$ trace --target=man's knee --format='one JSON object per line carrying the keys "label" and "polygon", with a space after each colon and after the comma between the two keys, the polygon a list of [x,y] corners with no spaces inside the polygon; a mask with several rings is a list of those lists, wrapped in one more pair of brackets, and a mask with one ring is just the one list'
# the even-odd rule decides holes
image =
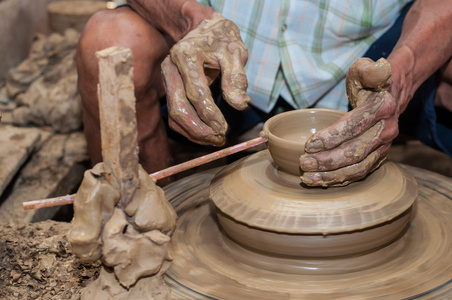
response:
{"label": "man's knee", "polygon": [[[86,25],[81,37],[77,51],[77,65],[80,76],[88,76],[91,80],[97,77],[98,71],[96,52],[114,46],[123,47],[131,49],[133,57],[135,86],[137,90],[153,88],[148,86],[160,80],[160,63],[167,54],[172,43],[146,21],[128,7],[125,7],[114,10],[104,10],[92,16]],[[162,89],[159,83],[157,88]]]}
{"label": "man's knee", "polygon": [[[86,25],[79,42],[77,53],[78,84],[83,103],[85,131],[92,160],[96,162],[102,159],[101,152],[99,114],[97,94],[98,72],[98,62],[95,52],[114,46],[129,48],[132,52],[134,69],[134,81],[137,110],[137,123],[139,134],[138,138],[141,145],[151,144],[147,147],[140,147],[141,152],[145,149],[159,149],[154,143],[164,143],[160,141],[153,142],[152,137],[164,134],[165,129],[160,123],[160,107],[159,100],[164,94],[163,82],[160,67],[161,62],[168,53],[171,46],[171,42],[147,22],[129,8],[122,8],[102,11],[92,16]],[[168,151],[161,150],[158,154],[166,158],[156,158],[157,154],[151,153],[145,153],[151,158],[152,164],[162,163],[161,169],[167,166]],[[148,165],[146,169],[152,169]]]}

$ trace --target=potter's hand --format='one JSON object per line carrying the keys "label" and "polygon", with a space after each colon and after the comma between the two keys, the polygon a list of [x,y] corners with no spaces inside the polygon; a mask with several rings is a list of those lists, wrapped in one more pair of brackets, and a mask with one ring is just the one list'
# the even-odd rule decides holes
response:
{"label": "potter's hand", "polygon": [[246,108],[249,98],[246,93],[247,85],[247,80],[244,69],[248,55],[247,50],[241,39],[238,27],[232,22],[226,19],[220,13],[214,13],[212,19],[203,21],[196,29],[190,32],[171,48],[170,55],[162,62],[162,69],[166,89],[169,113],[170,117],[169,122],[170,127],[193,141],[202,144],[223,145],[225,141],[225,136],[227,129],[227,124],[223,116],[213,100],[210,92],[209,85],[221,71],[223,97],[233,107],[240,110]]}
{"label": "potter's hand", "polygon": [[305,146],[306,154],[300,157],[300,166],[304,173],[301,179],[305,184],[312,186],[323,186],[344,185],[362,178],[378,167],[385,158],[393,139],[398,135],[398,117],[401,112],[397,102],[389,92],[388,80],[391,76],[391,67],[388,61],[381,59],[375,62],[367,58],[360,58],[350,68],[347,74],[346,81],[347,94],[350,102],[354,109],[345,115],[334,124],[316,133],[307,141]]}

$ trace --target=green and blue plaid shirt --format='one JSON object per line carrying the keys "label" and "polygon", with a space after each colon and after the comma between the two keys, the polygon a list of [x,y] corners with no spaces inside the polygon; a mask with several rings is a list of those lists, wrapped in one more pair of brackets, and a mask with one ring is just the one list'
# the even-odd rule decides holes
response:
{"label": "green and blue plaid shirt", "polygon": [[295,108],[318,107],[331,108],[345,111],[349,108],[345,88],[345,75],[351,64],[365,53],[369,46],[391,26],[408,0],[255,0],[198,0],[204,5],[213,7],[215,10],[234,22],[240,28],[242,37],[249,51],[249,58],[246,68],[248,79],[248,94],[251,99],[250,103],[265,112],[271,111],[280,95]]}

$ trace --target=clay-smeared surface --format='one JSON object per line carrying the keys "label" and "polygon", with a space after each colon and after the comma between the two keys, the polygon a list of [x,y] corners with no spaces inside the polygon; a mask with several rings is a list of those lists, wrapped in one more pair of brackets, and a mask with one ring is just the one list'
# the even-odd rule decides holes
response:
{"label": "clay-smeared surface", "polygon": [[346,81],[347,95],[351,104],[354,109],[330,126],[314,134],[306,143],[306,153],[300,158],[300,167],[305,171],[300,179],[306,184],[312,186],[338,186],[345,185],[363,178],[381,165],[385,158],[393,139],[398,135],[398,117],[401,112],[396,101],[388,91],[388,83],[391,76],[391,65],[383,58],[375,62],[368,58],[359,58],[350,68],[347,74]]}
{"label": "clay-smeared surface", "polygon": [[50,126],[54,132],[67,133],[79,130],[82,126],[82,109],[77,87],[77,76],[75,60],[75,55],[77,43],[80,37],[80,33],[73,29],[67,29],[64,34],[53,33],[48,36],[40,34],[35,37],[28,57],[17,66],[9,70],[5,80],[5,87],[0,88],[0,98],[8,103],[11,114],[10,118],[12,123],[18,126]]}
{"label": "clay-smeared surface", "polygon": [[85,261],[94,261],[102,258],[103,270],[97,280],[83,290],[81,299],[168,299],[170,291],[164,283],[163,276],[171,261],[171,257],[168,252],[168,245],[176,224],[176,215],[170,204],[166,200],[163,192],[139,164],[139,186],[133,195],[129,204],[124,210],[116,206],[120,198],[119,192],[112,183],[108,181],[109,175],[104,164],[99,162],[92,170],[86,171],[84,179],[77,193],[74,204],[74,218],[71,229],[68,234],[68,239],[72,246],[72,252]]}
{"label": "clay-smeared surface", "polygon": [[196,299],[372,299],[400,299],[408,297],[419,299],[430,299],[436,296],[446,299],[452,296],[452,208],[452,180],[440,175],[411,167],[405,168],[415,176],[419,184],[419,194],[413,208],[412,219],[406,233],[395,242],[374,252],[365,255],[336,259],[297,260],[299,265],[287,264],[293,268],[303,269],[305,273],[292,274],[289,270],[269,271],[246,262],[251,261],[284,266],[284,259],[279,258],[270,259],[242,250],[242,261],[238,262],[237,255],[223,235],[217,221],[213,203],[209,199],[209,184],[216,172],[197,174],[184,179],[166,189],[166,195],[175,208],[179,216],[178,227],[173,237],[171,251],[174,260],[167,274],[167,282],[171,285],[173,298]]}
{"label": "clay-smeared surface", "polygon": [[98,94],[102,149],[102,157],[106,168],[110,171],[113,178],[109,180],[116,183],[116,187],[120,192],[121,196],[120,203],[121,207],[126,207],[139,183],[138,178],[138,152],[136,110],[135,106],[136,101],[134,93],[133,75],[132,54],[131,50],[126,48],[112,47],[96,52],[96,55],[99,60],[99,75]]}
{"label": "clay-smeared surface", "polygon": [[323,234],[349,231],[366,228],[392,219],[404,212],[412,205],[417,193],[417,185],[413,177],[392,163],[387,163],[363,181],[357,182],[344,187],[330,188],[326,189],[305,187],[299,181],[299,177],[281,172],[273,161],[268,151],[264,150],[243,159],[224,169],[213,179],[210,189],[211,197],[215,204],[220,210],[238,221],[260,228],[275,231],[290,233],[319,233]]}

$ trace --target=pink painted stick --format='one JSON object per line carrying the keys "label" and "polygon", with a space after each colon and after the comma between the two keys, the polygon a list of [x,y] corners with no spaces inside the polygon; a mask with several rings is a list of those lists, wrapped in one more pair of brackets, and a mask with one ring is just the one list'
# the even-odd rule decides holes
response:
{"label": "pink painted stick", "polygon": [[201,165],[218,159],[259,145],[266,142],[268,138],[259,137],[230,147],[199,157],[177,165],[168,168],[151,174],[154,179],[157,180],[179,173],[184,171]]}
{"label": "pink painted stick", "polygon": [[[232,154],[257,146],[266,142],[268,138],[259,137],[224,149],[223,149],[185,162],[151,174],[150,176],[157,180],[182,172],[187,170],[207,163]],[[75,194],[59,197],[23,202],[23,206],[24,210],[29,210],[71,204],[73,204],[75,198]]]}

